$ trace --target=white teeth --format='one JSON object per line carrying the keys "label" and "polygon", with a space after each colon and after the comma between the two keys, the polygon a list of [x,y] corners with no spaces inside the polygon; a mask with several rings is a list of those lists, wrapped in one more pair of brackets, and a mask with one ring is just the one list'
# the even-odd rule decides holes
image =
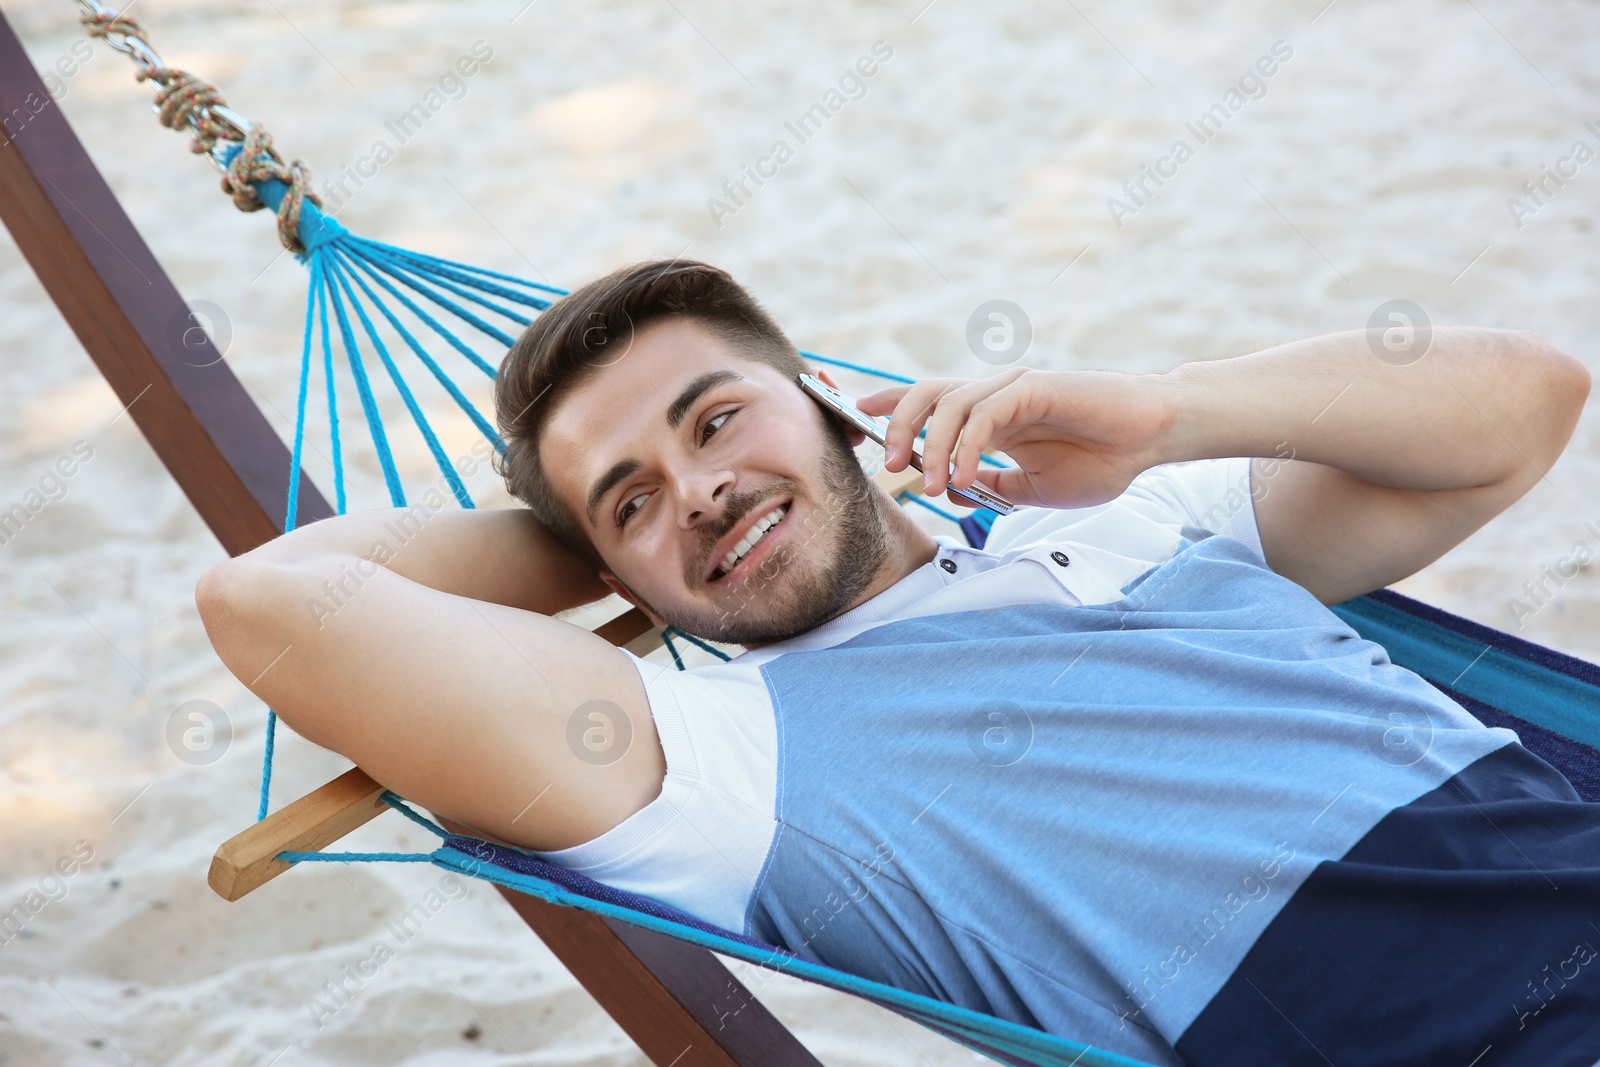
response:
{"label": "white teeth", "polygon": [[789,505],[784,505],[775,508],[756,522],[744,538],[727,553],[719,566],[717,573],[718,577],[730,571],[745,554],[764,536],[765,532],[783,518]]}

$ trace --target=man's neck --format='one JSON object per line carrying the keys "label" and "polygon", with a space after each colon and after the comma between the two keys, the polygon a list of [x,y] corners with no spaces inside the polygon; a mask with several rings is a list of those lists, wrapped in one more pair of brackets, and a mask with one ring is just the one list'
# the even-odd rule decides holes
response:
{"label": "man's neck", "polygon": [[850,606],[854,608],[894,585],[935,558],[939,547],[934,537],[916,523],[904,508],[895,503],[885,518],[891,540],[898,548],[890,556],[871,587]]}
{"label": "man's neck", "polygon": [[939,546],[936,540],[912,519],[907,509],[888,499],[886,494],[881,494],[879,512],[884,534],[892,549],[867,587],[836,614],[836,618],[867,602],[895,585],[921,567],[931,562],[936,556]]}

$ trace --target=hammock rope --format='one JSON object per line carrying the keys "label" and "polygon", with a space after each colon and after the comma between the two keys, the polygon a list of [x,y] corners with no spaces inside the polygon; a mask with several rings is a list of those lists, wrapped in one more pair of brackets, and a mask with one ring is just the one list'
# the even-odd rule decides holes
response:
{"label": "hammock rope", "polygon": [[[278,857],[292,863],[306,861],[351,862],[435,862],[435,853],[372,852],[368,853],[311,851],[304,852],[287,851],[278,853]],[[429,830],[442,840],[448,840],[452,835],[441,827],[414,810],[392,791],[385,791],[380,797],[386,804],[406,817]]]}
{"label": "hammock rope", "polygon": [[[320,198],[310,189],[311,173],[300,159],[286,163],[274,148],[270,133],[233,112],[216,86],[188,71],[166,65],[149,42],[138,20],[91,0],[79,0],[80,20],[89,36],[102,39],[112,48],[129,55],[136,65],[135,80],[157,83],[155,105],[160,124],[176,131],[189,131],[191,152],[211,155],[223,170],[221,186],[241,211],[257,211],[267,206],[258,193],[258,183],[271,179],[283,182],[288,191],[277,208],[279,240],[296,254],[305,251],[300,235],[300,218],[304,203],[320,204]],[[225,165],[215,159],[219,142],[237,142],[241,150]]]}

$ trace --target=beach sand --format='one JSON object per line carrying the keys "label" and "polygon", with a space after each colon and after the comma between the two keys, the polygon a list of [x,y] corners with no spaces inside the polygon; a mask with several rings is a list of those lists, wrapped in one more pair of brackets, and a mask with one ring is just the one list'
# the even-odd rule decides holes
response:
{"label": "beach sand", "polygon": [[[356,232],[561,285],[575,285],[629,260],[682,254],[716,261],[748,283],[802,347],[912,375],[991,375],[966,345],[967,318],[983,300],[1012,300],[1033,323],[1025,366],[1157,371],[1365,323],[1386,300],[1412,300],[1432,321],[1533,329],[1592,363],[1600,335],[1595,229],[1600,213],[1600,162],[1588,162],[1532,212],[1507,205],[1580,140],[1599,147],[1600,18],[1591,5],[1296,3],[1077,5],[831,2],[766,8],[647,2],[142,2],[136,10],[167,60],[218,82],[235,109],[270,128],[284,154],[305,159]],[[213,850],[254,818],[265,709],[214,658],[191,600],[196,575],[224,556],[74,339],[8,237],[0,237],[0,509],[24,498],[62,455],[77,457],[62,494],[0,548],[0,909],[44,901],[0,947],[0,1064],[644,1064],[644,1058],[485,883],[446,885],[438,868],[400,864],[302,867],[233,905],[214,897],[203,880]],[[76,62],[58,101],[178,288],[207,315],[233,369],[286,439],[292,428],[305,280],[264,214],[237,213],[178,135],[158,127],[127,60],[96,42],[84,61],[71,3],[13,0],[4,7],[40,67]],[[1596,422],[1590,414],[1555,469],[1507,512],[1396,589],[1483,623],[1600,662],[1600,582],[1589,564],[1518,619],[1509,603],[1582,542],[1600,551]],[[758,994],[829,1065],[971,1064],[977,1055],[859,1000],[776,976]],[[233,732],[205,765],[180,760],[168,723],[191,700],[222,708]],[[283,730],[273,797],[300,796],[348,765]],[[1281,41],[1273,75],[1205,141],[1187,129]],[[788,128],[879,43],[876,73],[803,141]],[[492,53],[402,142],[393,125],[475,48]],[[350,849],[426,849],[428,834],[388,815],[348,839]],[[387,504],[370,446],[348,441],[353,508]],[[1185,139],[1194,151],[1136,205],[1120,187]],[[737,204],[723,189],[782,140],[793,156]],[[382,942],[393,956],[331,1011],[326,989]],[[453,456],[471,449],[474,434],[436,393],[423,400]],[[399,462],[411,485],[430,481],[429,457],[415,434],[395,433]],[[406,939],[388,924],[419,902],[444,900]],[[472,483],[485,504],[506,502],[487,470]],[[325,438],[305,465],[330,490]],[[381,396],[392,428],[406,420],[392,389]],[[460,374],[477,402],[488,401],[488,379]],[[868,392],[871,380],[841,371],[846,389]]]}

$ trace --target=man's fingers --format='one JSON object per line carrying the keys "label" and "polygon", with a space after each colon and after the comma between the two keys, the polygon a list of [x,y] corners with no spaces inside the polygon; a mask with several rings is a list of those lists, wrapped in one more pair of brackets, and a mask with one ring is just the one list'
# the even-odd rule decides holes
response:
{"label": "man's fingers", "polygon": [[951,476],[951,484],[969,489],[978,472],[981,452],[989,446],[994,427],[994,421],[985,411],[981,402],[973,407],[961,432],[954,458],[955,468]]}
{"label": "man's fingers", "polygon": [[[987,466],[982,468],[977,479],[998,494],[1015,504],[1022,505],[1035,505],[1039,502],[1032,484],[1032,476],[1019,467],[996,468]],[[967,507],[973,506],[970,501],[960,501]]]}
{"label": "man's fingers", "polygon": [[972,400],[964,396],[965,389],[955,389],[938,396],[928,423],[922,451],[926,491],[933,494],[943,491],[948,483],[950,458],[957,435],[961,433]]}
{"label": "man's fingers", "polygon": [[950,462],[955,459],[958,446],[970,454],[965,473],[969,481],[976,464],[976,454],[988,445],[996,425],[1006,425],[1017,408],[1015,393],[1007,391],[1017,375],[1009,373],[987,379],[969,382],[938,397],[937,405],[929,422],[923,451],[927,490],[934,493],[942,491],[951,480]]}
{"label": "man's fingers", "polygon": [[1021,367],[987,379],[936,378],[882,390],[858,401],[863,411],[871,415],[880,415],[893,404],[885,444],[893,458],[885,462],[889,470],[898,470],[908,466],[913,442],[925,430],[923,457],[928,492],[937,494],[947,488],[950,460],[970,410],[976,404],[1013,383],[1024,371]]}
{"label": "man's fingers", "polygon": [[908,465],[913,445],[925,420],[949,385],[949,379],[931,379],[908,386],[894,407],[885,441],[886,447],[892,451],[894,459],[885,465],[893,470],[902,469]]}
{"label": "man's fingers", "polygon": [[888,414],[903,395],[912,387],[908,384],[887,387],[858,397],[856,401],[857,407],[866,414],[877,416]]}
{"label": "man's fingers", "polygon": [[996,432],[1002,433],[1002,443],[999,447],[1004,448],[1015,436],[1007,430],[1015,429],[1023,402],[1018,390],[1003,388],[976,401],[967,413],[954,456],[955,469],[952,475],[952,483],[968,489],[981,470],[981,455],[984,450],[995,446]]}

